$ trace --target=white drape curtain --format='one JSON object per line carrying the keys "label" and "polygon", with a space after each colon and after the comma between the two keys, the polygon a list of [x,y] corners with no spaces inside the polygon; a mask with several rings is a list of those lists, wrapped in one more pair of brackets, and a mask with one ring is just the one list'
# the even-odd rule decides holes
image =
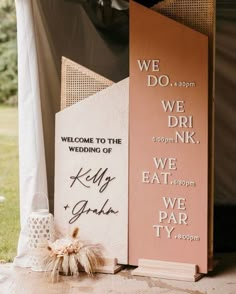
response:
{"label": "white drape curtain", "polygon": [[19,88],[18,92],[19,100],[19,155],[20,161],[19,165],[20,179],[20,215],[21,231],[18,246],[18,253],[14,263],[18,266],[29,266],[29,261],[27,253],[27,238],[26,225],[28,216],[35,206],[39,199],[35,198],[36,193],[40,192],[47,195],[47,179],[45,159],[44,140],[43,134],[42,117],[40,98],[39,71],[34,22],[32,2],[35,0],[16,0],[17,16],[18,44],[18,74]]}

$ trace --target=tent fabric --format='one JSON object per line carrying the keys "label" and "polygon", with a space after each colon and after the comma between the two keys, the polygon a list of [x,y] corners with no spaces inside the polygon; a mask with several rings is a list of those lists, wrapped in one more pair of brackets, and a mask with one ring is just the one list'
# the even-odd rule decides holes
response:
{"label": "tent fabric", "polygon": [[18,92],[19,98],[19,145],[20,167],[20,212],[21,232],[18,245],[18,255],[15,260],[15,265],[27,266],[29,261],[26,249],[27,247],[27,235],[26,228],[27,218],[36,202],[34,197],[35,193],[39,192],[47,194],[47,183],[44,142],[43,133],[41,105],[37,53],[34,28],[33,24],[34,22],[30,1],[18,0],[17,3],[18,41],[18,70],[19,88]]}
{"label": "tent fabric", "polygon": [[[115,82],[119,81],[128,76],[129,72],[129,64],[128,33],[129,17],[127,7],[121,0],[116,1],[118,6],[113,5],[112,10],[113,19],[103,18],[104,8],[97,6],[97,14],[94,14],[92,1],[62,0],[16,0],[18,39],[19,98],[19,145],[20,167],[20,200],[21,230],[18,247],[18,253],[15,259],[15,265],[22,266],[30,266],[27,251],[26,223],[30,213],[40,200],[35,193],[42,193],[48,196],[51,212],[53,212],[54,200],[54,145],[55,113],[60,110],[60,79],[61,57],[64,56]],[[235,10],[219,8],[217,31],[216,88],[215,167],[215,193],[216,203],[221,204],[236,205],[234,178],[235,170],[235,142],[234,137],[236,124],[234,115],[235,109],[234,95],[236,84],[234,80],[236,59],[235,54]],[[108,26],[104,25],[107,20]]]}
{"label": "tent fabric", "polygon": [[236,109],[235,93],[236,89],[236,83],[235,79],[236,73],[236,19],[236,7],[235,3],[229,3],[227,8],[225,8],[225,2],[222,9],[222,3],[220,2],[217,11],[217,17],[216,52],[216,88],[215,111],[215,200],[217,204],[222,204],[226,205],[230,204],[236,206],[236,185],[234,184],[236,171],[236,142],[235,138],[236,130],[236,117],[235,113]]}

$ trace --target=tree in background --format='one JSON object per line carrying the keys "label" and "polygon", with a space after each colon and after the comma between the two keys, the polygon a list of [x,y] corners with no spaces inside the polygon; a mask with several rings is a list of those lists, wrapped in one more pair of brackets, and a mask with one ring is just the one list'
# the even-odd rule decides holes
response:
{"label": "tree in background", "polygon": [[17,66],[16,33],[16,20],[15,7],[14,0],[0,0],[0,103],[13,104],[17,104]]}

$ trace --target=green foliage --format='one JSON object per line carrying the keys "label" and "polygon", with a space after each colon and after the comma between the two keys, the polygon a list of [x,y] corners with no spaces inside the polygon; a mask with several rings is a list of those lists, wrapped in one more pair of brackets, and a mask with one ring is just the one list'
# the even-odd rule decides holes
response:
{"label": "green foliage", "polygon": [[17,67],[16,32],[16,18],[14,0],[0,0],[0,103],[10,103],[16,101],[17,87]]}
{"label": "green foliage", "polygon": [[18,171],[18,129],[17,125],[18,117],[18,113],[16,107],[0,106],[0,195],[5,197],[5,201],[0,204],[0,260],[12,261],[16,254],[17,243],[20,229],[19,218],[19,202],[18,179],[19,178]]}

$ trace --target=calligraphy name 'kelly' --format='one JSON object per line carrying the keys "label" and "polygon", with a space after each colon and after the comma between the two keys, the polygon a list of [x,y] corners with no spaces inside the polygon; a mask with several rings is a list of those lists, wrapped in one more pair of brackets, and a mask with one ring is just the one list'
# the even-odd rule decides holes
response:
{"label": "calligraphy name 'kelly'", "polygon": [[75,176],[72,176],[69,178],[73,180],[72,181],[70,188],[72,188],[73,187],[75,183],[79,183],[84,186],[84,187],[89,188],[91,187],[90,183],[97,185],[99,188],[99,192],[102,193],[105,191],[108,186],[115,178],[116,177],[107,176],[108,171],[108,167],[103,170],[104,169],[100,168],[99,169],[97,172],[93,173],[92,169],[85,170],[82,168],[81,167],[79,171]]}

